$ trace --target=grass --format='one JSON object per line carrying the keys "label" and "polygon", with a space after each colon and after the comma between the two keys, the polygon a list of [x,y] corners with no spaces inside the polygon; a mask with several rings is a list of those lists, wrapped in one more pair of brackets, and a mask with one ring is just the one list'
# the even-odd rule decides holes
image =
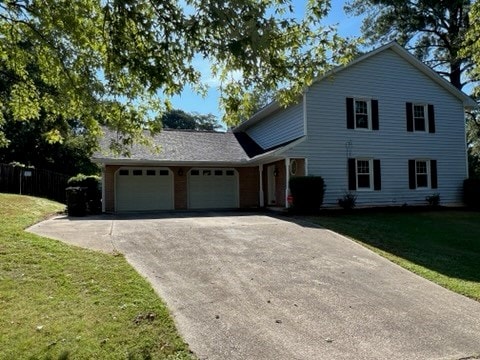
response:
{"label": "grass", "polygon": [[50,214],[63,210],[63,205],[43,199],[14,195],[0,194],[0,359],[194,359],[188,348],[178,334],[167,309],[148,283],[134,271],[122,256],[109,255],[81,249],[25,232],[23,229]]}
{"label": "grass", "polygon": [[315,223],[352,238],[377,253],[399,265],[446,288],[469,297],[480,302],[480,212],[475,212],[444,210],[443,211],[385,212],[370,212],[354,211],[348,214],[343,213],[325,215],[311,218]]}

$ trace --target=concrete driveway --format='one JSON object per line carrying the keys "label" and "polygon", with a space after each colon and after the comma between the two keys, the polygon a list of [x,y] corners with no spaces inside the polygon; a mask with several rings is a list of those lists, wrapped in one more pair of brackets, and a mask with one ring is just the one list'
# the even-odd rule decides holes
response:
{"label": "concrete driveway", "polygon": [[58,218],[45,221],[29,229],[33,232],[99,250],[122,252],[134,267],[149,280],[171,310],[181,334],[199,359],[273,359],[277,360],[308,359],[439,359],[452,360],[477,358],[480,354],[480,303],[448,291],[393,264],[350,240],[327,230],[263,214],[229,213],[181,213],[175,214],[138,215],[74,219]]}

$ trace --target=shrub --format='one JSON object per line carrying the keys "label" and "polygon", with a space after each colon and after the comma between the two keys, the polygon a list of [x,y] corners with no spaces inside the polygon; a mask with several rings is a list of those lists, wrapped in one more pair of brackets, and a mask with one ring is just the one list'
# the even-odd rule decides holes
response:
{"label": "shrub", "polygon": [[99,176],[91,175],[87,176],[83,174],[79,174],[75,176],[70,178],[67,182],[70,187],[82,187],[86,188],[86,192],[85,199],[87,206],[87,211],[92,214],[96,214],[101,212],[101,198],[100,183],[101,179]]}
{"label": "shrub", "polygon": [[356,204],[357,196],[354,194],[350,192],[348,192],[342,197],[344,198],[339,198],[337,201],[339,206],[346,210],[350,210],[354,208],[355,208]]}
{"label": "shrub", "polygon": [[69,216],[85,216],[87,211],[86,187],[67,187],[66,191],[67,211]]}
{"label": "shrub", "polygon": [[432,207],[436,207],[439,206],[440,202],[440,195],[439,193],[435,193],[431,195],[426,197],[425,199],[428,203],[428,205]]}
{"label": "shrub", "polygon": [[465,179],[463,185],[463,199],[466,206],[473,208],[480,209],[480,179],[473,179]]}
{"label": "shrub", "polygon": [[313,212],[319,210],[323,202],[325,190],[325,186],[323,178],[319,176],[301,176],[290,178],[289,183],[290,191],[293,199],[292,208],[294,211],[305,212]]}

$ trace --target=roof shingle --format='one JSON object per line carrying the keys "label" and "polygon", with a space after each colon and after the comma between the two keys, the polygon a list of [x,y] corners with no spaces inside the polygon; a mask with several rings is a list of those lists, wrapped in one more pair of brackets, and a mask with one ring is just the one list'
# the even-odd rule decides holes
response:
{"label": "roof shingle", "polygon": [[217,162],[240,163],[248,161],[249,157],[241,146],[232,132],[195,131],[187,130],[173,130],[165,129],[153,137],[153,144],[160,147],[160,151],[156,152],[153,148],[144,145],[138,144],[133,145],[130,149],[130,157],[115,154],[109,149],[109,145],[112,139],[115,139],[116,133],[111,131],[105,130],[105,136],[100,142],[101,152],[94,153],[93,160],[134,160],[180,162]]}

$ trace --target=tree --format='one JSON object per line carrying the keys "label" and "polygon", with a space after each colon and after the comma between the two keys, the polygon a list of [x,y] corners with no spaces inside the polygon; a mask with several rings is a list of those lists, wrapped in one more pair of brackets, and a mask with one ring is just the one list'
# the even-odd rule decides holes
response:
{"label": "tree", "polygon": [[[450,0],[446,1],[430,0],[353,0],[345,6],[348,13],[356,15],[364,15],[362,30],[363,37],[374,43],[396,40],[442,76],[449,80],[457,89],[461,90],[469,83],[475,86],[479,80],[478,73],[471,71],[475,67],[480,70],[480,56],[478,51],[480,47],[479,39],[480,29],[479,23],[480,17],[479,5],[476,1],[470,14],[472,0]],[[469,160],[471,164],[477,164],[480,157],[480,120],[477,111],[467,115],[467,122],[469,146],[469,155],[478,158]]]}
{"label": "tree", "polygon": [[194,57],[202,57],[213,64],[212,75],[220,79],[226,123],[232,124],[250,111],[248,92],[254,87],[263,91],[279,90],[277,98],[285,103],[291,100],[331,63],[347,62],[353,52],[347,41],[337,36],[334,28],[321,26],[319,22],[329,9],[329,0],[309,1],[305,19],[295,19],[295,10],[290,0],[232,0],[227,3],[196,0],[179,1],[163,0],[10,0],[0,2],[0,74],[9,84],[8,88],[0,90],[0,141],[7,146],[8,141],[3,130],[6,121],[32,122],[44,114],[54,126],[44,135],[51,141],[62,141],[62,134],[56,127],[56,119],[75,119],[88,134],[100,137],[102,124],[120,131],[118,149],[129,145],[143,134],[144,128],[157,133],[161,127],[158,120],[159,112],[169,108],[168,97],[180,93],[187,84],[201,92],[205,90],[200,74],[191,63]]}
{"label": "tree", "polygon": [[161,120],[164,128],[171,129],[179,129],[202,130],[207,130],[211,131],[216,130],[221,126],[217,122],[216,117],[212,114],[203,115],[196,113],[188,113],[182,110],[174,109],[167,112],[162,115]]}
{"label": "tree", "polygon": [[[51,130],[49,122],[45,120],[44,116],[32,122],[7,121],[4,128],[5,135],[12,141],[8,147],[0,148],[0,163],[6,163],[17,162],[37,168],[44,169],[71,175],[75,175],[79,173],[88,174],[95,174],[99,172],[99,168],[89,160],[95,145],[95,141],[85,133],[82,132],[73,121],[63,122],[60,131],[62,138],[62,142],[52,142],[44,135]],[[56,124],[57,130],[60,126]]]}
{"label": "tree", "polygon": [[468,79],[465,79],[466,72],[470,69],[472,64],[471,59],[461,53],[464,36],[470,25],[469,14],[471,0],[450,0],[446,1],[430,0],[354,0],[346,5],[346,12],[356,15],[365,15],[362,26],[362,35],[372,43],[396,40],[403,46],[410,50],[419,58],[443,76],[447,77],[452,84],[459,89],[462,89]]}
{"label": "tree", "polygon": [[[473,65],[471,72],[469,74],[473,80],[478,81],[480,78],[480,1],[475,1],[472,6],[470,14],[470,21],[471,25],[468,30],[463,45],[462,54],[471,58]],[[467,131],[469,142],[469,151],[470,157],[469,161],[470,167],[470,174],[474,174],[478,178],[480,178],[480,116],[479,111],[477,108],[470,116],[467,125]],[[480,87],[476,86],[473,91],[474,98],[479,102],[480,98]]]}

